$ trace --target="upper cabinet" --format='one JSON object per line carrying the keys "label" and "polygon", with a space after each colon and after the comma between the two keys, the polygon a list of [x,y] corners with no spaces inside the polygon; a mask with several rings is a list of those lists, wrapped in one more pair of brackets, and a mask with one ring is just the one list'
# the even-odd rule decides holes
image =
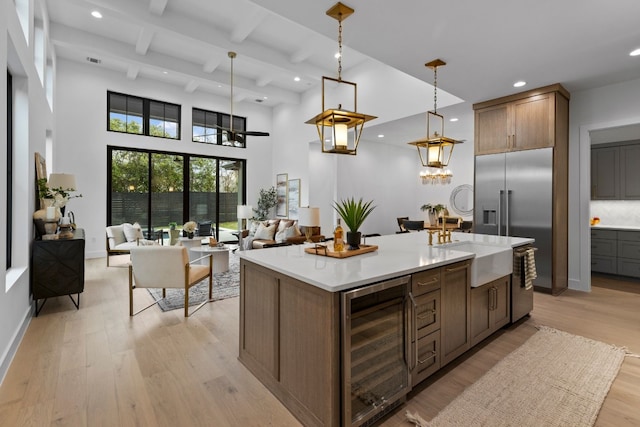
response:
{"label": "upper cabinet", "polygon": [[640,161],[640,141],[630,141],[628,142],[593,146],[591,150],[591,200],[640,200],[640,169],[638,165]]}
{"label": "upper cabinet", "polygon": [[561,85],[557,84],[472,105],[475,112],[475,155],[491,154],[556,146],[557,135],[566,135],[568,126],[568,106],[569,94]]}

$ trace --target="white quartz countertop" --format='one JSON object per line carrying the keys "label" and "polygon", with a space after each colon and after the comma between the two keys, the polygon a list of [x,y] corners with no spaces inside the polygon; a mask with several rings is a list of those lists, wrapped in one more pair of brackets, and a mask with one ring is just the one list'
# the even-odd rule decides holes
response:
{"label": "white quartz countertop", "polygon": [[630,231],[640,231],[640,226],[622,225],[605,225],[599,224],[591,227],[593,228],[592,229],[615,230]]}
{"label": "white quartz countertop", "polygon": [[[331,292],[346,290],[392,278],[473,258],[473,253],[455,250],[455,246],[448,246],[447,244],[428,246],[428,233],[424,232],[407,233],[367,238],[365,243],[379,246],[377,251],[346,258],[335,258],[305,253],[304,247],[312,247],[312,244],[297,245],[242,251],[238,251],[239,257]],[[468,241],[487,245],[505,247],[515,247],[534,242],[532,238],[507,237],[457,232],[452,234],[452,241]]]}

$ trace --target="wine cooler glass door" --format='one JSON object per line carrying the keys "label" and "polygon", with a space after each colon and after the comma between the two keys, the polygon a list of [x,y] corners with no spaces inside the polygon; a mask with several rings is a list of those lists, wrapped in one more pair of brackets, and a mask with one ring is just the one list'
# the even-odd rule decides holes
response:
{"label": "wine cooler glass door", "polygon": [[408,276],[343,293],[342,306],[344,318],[343,327],[343,379],[344,425],[359,426],[373,419],[398,402],[409,390],[409,373],[407,361],[408,325],[407,301],[409,277]]}

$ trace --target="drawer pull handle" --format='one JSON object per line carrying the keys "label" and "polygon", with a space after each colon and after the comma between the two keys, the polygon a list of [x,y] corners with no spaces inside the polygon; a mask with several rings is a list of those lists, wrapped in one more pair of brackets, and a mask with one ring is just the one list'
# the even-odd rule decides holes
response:
{"label": "drawer pull handle", "polygon": [[434,351],[430,351],[431,354],[425,358],[420,360],[419,358],[418,363],[419,364],[423,364],[427,362],[431,359],[435,357],[436,356],[436,352]]}
{"label": "drawer pull handle", "polygon": [[436,310],[434,309],[430,309],[421,314],[417,315],[417,319],[422,320],[431,317],[436,314]]}
{"label": "drawer pull handle", "polygon": [[434,277],[428,282],[418,282],[418,286],[425,286],[429,285],[433,283],[437,283],[439,280],[439,278],[438,277]]}
{"label": "drawer pull handle", "polygon": [[450,268],[446,268],[446,271],[449,272],[453,272],[462,270],[467,269],[468,265],[469,264],[465,264],[463,265],[458,267]]}

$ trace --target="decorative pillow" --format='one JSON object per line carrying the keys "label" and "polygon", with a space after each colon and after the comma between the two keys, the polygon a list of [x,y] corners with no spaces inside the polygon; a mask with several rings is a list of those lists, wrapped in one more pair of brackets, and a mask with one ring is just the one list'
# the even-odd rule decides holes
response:
{"label": "decorative pillow", "polygon": [[257,240],[273,240],[276,228],[276,224],[272,224],[268,226],[263,225],[265,224],[260,224],[257,229],[255,233],[254,238]]}
{"label": "decorative pillow", "polygon": [[134,242],[138,239],[145,239],[142,232],[141,227],[137,222],[133,224],[125,223],[123,224],[125,237],[128,242]]}
{"label": "decorative pillow", "polygon": [[254,236],[258,228],[262,223],[261,221],[252,221],[249,228],[249,232],[248,236]]}
{"label": "decorative pillow", "polygon": [[301,236],[302,234],[298,228],[295,224],[285,228],[284,230],[280,231],[277,232],[275,238],[276,242],[279,243],[285,242],[288,238]]}
{"label": "decorative pillow", "polygon": [[278,226],[276,232],[276,234],[281,232],[292,225],[296,221],[292,220],[290,220],[284,219],[279,221]]}

